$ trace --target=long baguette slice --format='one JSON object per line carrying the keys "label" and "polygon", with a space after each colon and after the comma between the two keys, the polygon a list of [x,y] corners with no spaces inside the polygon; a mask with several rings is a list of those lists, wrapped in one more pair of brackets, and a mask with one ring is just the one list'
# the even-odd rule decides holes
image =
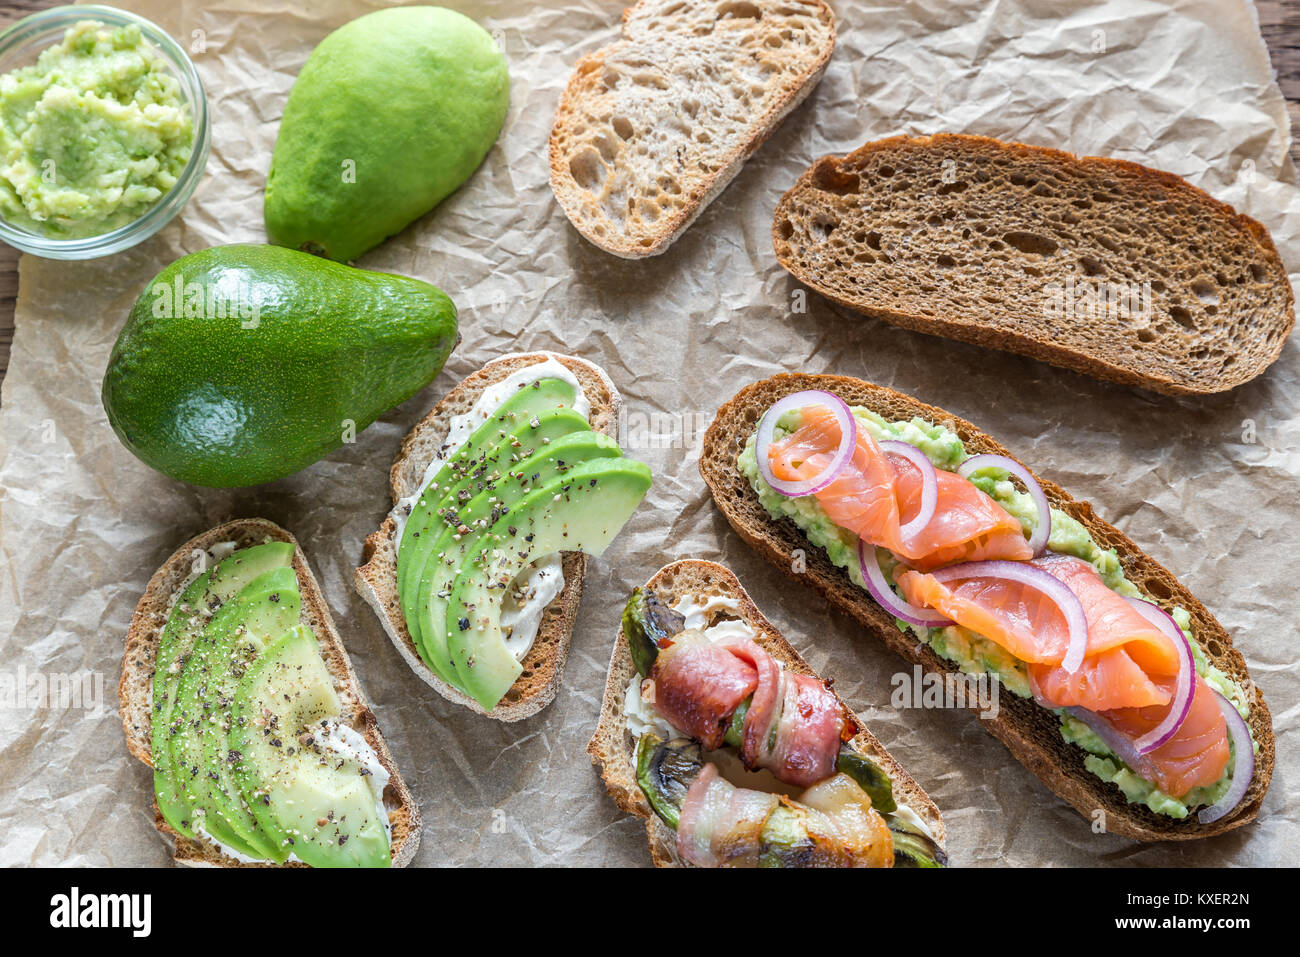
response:
{"label": "long baguette slice", "polygon": [[[608,792],[622,811],[645,818],[651,854],[656,867],[687,866],[676,856],[676,834],[655,815],[636,780],[633,738],[627,727],[623,706],[630,681],[637,673],[621,626],[612,652],[599,723],[586,749],[599,769]],[[767,620],[730,570],[709,560],[682,560],[663,567],[645,585],[669,606],[687,595],[695,598],[722,597],[737,599],[740,617],[754,630],[756,643],[794,673],[815,674],[791,644]],[[944,847],[946,831],[938,809],[921,787],[903,769],[844,702],[835,695],[860,730],[849,743],[855,750],[870,757],[891,779],[897,804],[911,808],[924,822],[940,846]]]}
{"label": "long baguette slice", "polygon": [[[581,552],[562,552],[563,590],[545,609],[536,639],[522,661],[523,672],[496,707],[488,711],[464,693],[441,680],[421,659],[403,617],[397,585],[396,520],[390,514],[379,529],[365,539],[361,566],[354,571],[354,586],[374,610],[394,645],[412,670],[444,698],[500,721],[516,721],[531,716],[550,704],[558,690],[570,645],[573,625],[581,600],[587,557]],[[390,491],[394,505],[417,490],[426,469],[446,439],[452,417],[470,411],[485,388],[504,379],[516,371],[552,358],[568,368],[581,384],[591,408],[590,423],[593,429],[616,438],[621,396],[601,367],[577,357],[547,352],[505,355],[491,362],[459,383],[406,435],[390,473]]]}
{"label": "long baguette slice", "polygon": [[[1114,548],[1128,578],[1149,600],[1166,607],[1181,606],[1190,614],[1194,634],[1209,661],[1252,692],[1250,726],[1259,748],[1252,785],[1235,811],[1211,824],[1202,826],[1193,815],[1181,821],[1128,803],[1119,788],[1094,776],[1084,767],[1082,750],[1063,740],[1054,713],[1012,693],[1002,694],[998,718],[978,721],[1050,789],[1092,821],[1095,811],[1105,811],[1105,830],[1141,841],[1184,840],[1207,837],[1243,826],[1256,818],[1271,778],[1274,759],[1274,738],[1270,712],[1248,673],[1246,663],[1219,622],[1175,577],[1118,530],[1095,515],[1090,503],[1075,500],[1055,484],[1036,476],[1051,504],[1082,524],[1102,548]],[[1011,453],[970,423],[894,390],[853,378],[829,375],[781,374],[748,386],[722,406],[705,436],[699,469],[716,503],[738,534],[768,561],[814,591],[897,654],[933,673],[956,673],[955,666],[897,627],[891,616],[883,610],[790,521],[772,519],[735,463],[766,409],[783,396],[806,389],[827,389],[854,406],[863,406],[889,420],[921,418],[956,431],[969,453]],[[805,552],[807,572],[797,575],[790,572],[796,549]]]}
{"label": "long baguette slice", "polygon": [[1277,358],[1295,323],[1294,298],[1286,270],[1265,227],[1174,175],[1121,161],[974,136],[944,134],[926,137],[895,137],[869,143],[847,156],[822,158],[806,171],[778,204],[771,229],[777,258],[796,279],[834,302],[907,329],[1018,353],[1091,376],[1169,394],[1205,394],[1226,391],[1259,375]]}
{"label": "long baguette slice", "polygon": [[[153,576],[138,604],[129,629],[118,691],[123,724],[129,753],[152,768],[151,737],[152,687],[158,640],[168,618],[172,603],[190,575],[195,554],[230,541],[241,549],[274,540],[295,544],[294,565],[301,593],[301,619],[315,631],[321,653],[343,706],[342,721],[363,735],[391,776],[383,796],[388,811],[394,867],[409,864],[421,841],[419,809],[395,763],[362,690],[318,584],[297,541],[289,532],[264,519],[242,519],[223,524],[199,535],[182,545]],[[176,833],[166,822],[154,801],[155,825],[173,846],[175,862],[189,866],[237,867],[308,866],[297,862],[280,865],[270,862],[242,863],[222,853],[214,844],[202,839],[190,839]]]}
{"label": "long baguette slice", "polygon": [[642,0],[624,12],[621,40],[581,58],[560,102],[549,142],[550,181],[557,200],[580,233],[598,247],[626,259],[661,254],[729,183],[744,163],[819,82],[834,48],[835,28],[831,10],[820,0]]}

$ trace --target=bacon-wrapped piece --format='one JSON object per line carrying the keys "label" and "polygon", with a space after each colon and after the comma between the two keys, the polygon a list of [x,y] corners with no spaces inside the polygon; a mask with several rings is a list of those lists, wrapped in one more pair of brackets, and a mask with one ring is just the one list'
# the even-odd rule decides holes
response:
{"label": "bacon-wrapped piece", "polygon": [[683,860],[701,867],[756,867],[759,863],[764,825],[782,800],[778,795],[734,786],[720,776],[715,765],[710,763],[705,765],[689,789],[681,809],[677,834],[677,850]]}
{"label": "bacon-wrapped piece", "polygon": [[[649,705],[679,733],[668,743],[650,730],[635,735],[635,780],[657,818],[677,833],[679,857],[704,866],[863,866],[944,867],[947,857],[923,825],[898,812],[891,779],[867,753],[852,746],[858,722],[819,678],[790,670],[761,644],[762,634],[745,619],[746,628],[686,628],[686,619],[648,589],[635,589],[624,610],[621,630],[640,680],[638,705]],[[739,750],[746,766],[771,769],[782,781],[806,788],[798,798],[738,787],[723,779],[704,754],[725,746]]]}
{"label": "bacon-wrapped piece", "polygon": [[642,693],[661,717],[711,750],[722,747],[737,710],[746,701],[740,745],[742,759],[749,770],[766,768],[784,782],[805,788],[833,774],[843,741],[852,734],[843,707],[818,678],[789,672],[751,640],[733,639],[723,644],[712,644],[696,630],[679,633],[657,656]]}
{"label": "bacon-wrapped piece", "polygon": [[638,589],[634,591],[623,613],[623,630],[639,672],[644,676],[640,694],[671,726],[714,751],[726,744],[739,749],[744,764],[752,770],[767,768],[782,782],[805,788],[838,771],[849,774],[869,794],[877,811],[888,813],[895,809],[891,780],[870,759],[844,744],[858,731],[854,722],[820,678],[789,672],[753,640],[734,637],[717,644],[697,629],[684,629],[684,619],[649,592]]}
{"label": "bacon-wrapped piece", "polygon": [[758,682],[743,722],[741,756],[748,770],[767,768],[782,782],[807,787],[833,775],[843,741],[852,736],[850,724],[837,698],[816,677],[788,672],[750,640],[726,645],[734,654],[747,660],[755,667]]}
{"label": "bacon-wrapped piece", "polygon": [[[722,746],[733,715],[739,706],[753,694],[759,685],[759,671],[750,660],[736,654],[729,647],[712,644],[697,631],[688,630],[680,633],[658,653],[643,689],[643,697],[652,701],[656,712],[675,727],[699,741],[711,751]],[[755,645],[758,656],[766,657]]]}

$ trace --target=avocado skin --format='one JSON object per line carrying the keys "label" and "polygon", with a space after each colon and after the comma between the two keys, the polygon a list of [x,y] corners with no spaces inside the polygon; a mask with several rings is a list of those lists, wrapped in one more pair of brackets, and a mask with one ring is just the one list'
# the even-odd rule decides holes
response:
{"label": "avocado skin", "polygon": [[[291,89],[276,141],[265,191],[264,218],[271,242],[344,262],[353,260],[435,207],[473,174],[495,142],[508,111],[509,79],[506,61],[491,36],[471,19],[443,7],[419,6],[381,10],[358,18],[330,34],[315,48]],[[345,181],[345,162],[352,161],[355,182]]]}
{"label": "avocado skin", "polygon": [[[262,244],[214,247],[182,257],[160,272],[136,301],[112,351],[102,386],[102,400],[111,425],[128,449],[148,465],[177,480],[208,487],[235,487],[265,483],[301,470],[343,444],[346,420],[359,432],[387,410],[408,399],[436,377],[458,340],[456,306],[438,288],[416,279],[353,268],[292,250]],[[225,317],[185,318],[182,309],[163,309],[165,316],[154,316],[158,285],[175,287],[176,279],[215,291],[230,304]],[[256,306],[257,328],[243,328],[238,306]]]}

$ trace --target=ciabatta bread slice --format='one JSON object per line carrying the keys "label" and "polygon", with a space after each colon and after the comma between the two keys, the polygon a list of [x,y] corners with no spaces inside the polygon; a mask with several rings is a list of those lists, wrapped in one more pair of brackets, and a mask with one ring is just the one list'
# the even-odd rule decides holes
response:
{"label": "ciabatta bread slice", "polygon": [[[999,717],[978,721],[1050,789],[1092,821],[1096,811],[1105,811],[1105,830],[1141,841],[1184,840],[1213,836],[1247,824],[1257,816],[1271,777],[1275,753],[1271,715],[1231,638],[1214,616],[1167,570],[1114,527],[1099,518],[1087,502],[1076,501],[1055,484],[1036,476],[1051,504],[1082,524],[1102,548],[1114,548],[1130,581],[1151,601],[1165,607],[1181,606],[1190,614],[1194,634],[1209,661],[1251,692],[1249,724],[1259,748],[1251,787],[1235,811],[1207,826],[1192,816],[1180,821],[1128,803],[1119,788],[1096,777],[1084,767],[1082,750],[1061,738],[1057,716],[1032,701],[1010,693],[1001,694]],[[846,376],[781,374],[748,386],[722,406],[705,436],[699,469],[718,506],[737,533],[763,557],[797,581],[811,587],[835,609],[851,617],[895,653],[933,673],[957,673],[955,666],[897,627],[894,620],[791,522],[771,518],[735,462],[765,411],[783,396],[809,388],[831,391],[852,406],[862,406],[889,420],[920,418],[954,430],[970,453],[1010,454],[1003,446],[968,422],[893,390]],[[806,572],[791,573],[796,548],[805,552]]]}
{"label": "ciabatta bread slice", "polygon": [[661,254],[726,186],[755,151],[819,82],[834,48],[835,28],[831,10],[820,0],[642,0],[623,13],[622,39],[580,59],[559,104],[549,143],[550,181],[557,200],[580,233],[598,247],[626,259]]}
{"label": "ciabatta bread slice", "polygon": [[[390,639],[412,670],[444,698],[501,721],[516,721],[531,716],[550,704],[557,692],[568,653],[573,625],[580,604],[587,557],[581,552],[562,552],[563,590],[545,609],[536,639],[522,661],[523,672],[497,706],[487,712],[476,701],[438,678],[421,659],[404,620],[397,588],[397,523],[391,513],[377,531],[368,536],[363,547],[362,564],[354,573],[355,588],[377,614]],[[620,395],[602,368],[584,359],[548,352],[502,355],[465,379],[447,394],[406,436],[390,472],[390,490],[394,505],[418,490],[426,469],[445,442],[452,417],[470,411],[485,388],[524,368],[553,358],[575,375],[589,402],[591,428],[617,439]]]}
{"label": "ciabatta bread slice", "polygon": [[1294,299],[1287,272],[1265,227],[1174,175],[1126,162],[973,136],[944,134],[926,137],[894,137],[867,144],[845,157],[828,156],[816,162],[783,197],[774,214],[772,236],[778,260],[796,279],[834,302],[904,328],[1018,353],[1095,377],[1175,395],[1224,392],[1257,376],[1277,358],[1294,325]]}
{"label": "ciabatta bread slice", "polygon": [[[301,620],[312,627],[337,693],[343,705],[342,721],[363,735],[391,777],[383,795],[390,825],[393,866],[407,866],[420,844],[420,819],[418,807],[392,756],[357,679],[326,602],[300,546],[289,532],[264,519],[243,519],[229,522],[198,535],[183,545],[155,572],[138,604],[129,629],[118,690],[121,715],[129,752],[149,767],[153,767],[151,745],[152,683],[159,636],[167,621],[173,601],[190,579],[195,555],[227,542],[241,549],[271,541],[291,542],[296,547],[293,563],[301,593]],[[175,862],[189,866],[239,867],[308,866],[295,861],[280,866],[271,862],[243,863],[225,854],[214,844],[202,838],[188,839],[170,828],[154,801],[156,827],[174,848]]]}
{"label": "ciabatta bread slice", "polygon": [[[676,834],[655,815],[636,780],[634,740],[627,727],[624,705],[628,685],[637,672],[621,626],[612,652],[600,720],[587,749],[613,799],[622,811],[645,818],[651,854],[656,867],[685,866],[676,853]],[[767,620],[730,570],[709,560],[682,560],[663,567],[645,585],[668,606],[689,595],[699,601],[712,597],[733,598],[739,603],[739,615],[755,631],[755,642],[794,673],[815,674],[791,644]],[[848,744],[860,753],[869,756],[892,781],[895,801],[916,813],[942,848],[947,834],[938,809],[919,785],[910,777],[837,694],[837,698],[860,730]]]}

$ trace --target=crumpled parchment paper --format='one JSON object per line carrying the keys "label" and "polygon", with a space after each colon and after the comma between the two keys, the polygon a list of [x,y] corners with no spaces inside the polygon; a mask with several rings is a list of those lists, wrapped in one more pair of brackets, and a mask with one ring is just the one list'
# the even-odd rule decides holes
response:
{"label": "crumpled parchment paper", "polygon": [[[16,336],[0,405],[0,694],[0,823],[0,864],[139,865],[169,860],[152,824],[150,774],[126,753],[114,697],[127,622],[151,573],[186,538],[233,516],[266,516],[291,530],[304,545],[395,756],[424,811],[419,863],[429,865],[647,865],[642,823],[617,813],[583,751],[595,723],[620,607],[630,589],[674,558],[717,558],[734,569],[760,606],[858,711],[943,810],[957,865],[1294,864],[1300,840],[1294,741],[1300,714],[1294,582],[1299,566],[1300,350],[1292,343],[1265,376],[1224,396],[1176,400],[1095,381],[1032,361],[895,329],[809,299],[806,315],[792,311],[798,288],[773,258],[769,216],[780,195],[814,158],[897,132],[966,131],[1127,159],[1174,171],[1267,224],[1295,280],[1300,279],[1300,196],[1289,156],[1288,120],[1250,4],[1237,0],[1055,0],[833,2],[840,40],[823,82],[667,255],[624,263],[585,243],[567,222],[548,189],[545,144],[556,101],[578,56],[615,38],[622,3],[579,0],[552,7],[510,0],[452,3],[493,31],[508,53],[512,82],[510,117],[500,141],[470,182],[436,211],[365,257],[359,265],[418,276],[444,287],[460,306],[464,341],[437,382],[322,462],[274,485],[230,492],[189,488],[154,473],[124,450],[109,428],[98,397],[105,360],[132,300],[172,258],[214,244],[262,240],[263,181],[286,94],[311,49],[332,29],[382,3],[340,0],[127,1],[193,49],[214,113],[212,160],[193,202],[161,235],[125,254],[81,264],[23,258]],[[1275,715],[1279,763],[1258,824],[1203,843],[1146,847],[1093,831],[962,711],[892,709],[890,676],[909,668],[749,552],[713,507],[696,469],[699,435],[721,401],[752,380],[795,368],[855,375],[888,384],[974,421],[1107,517],[1179,575],[1233,633]],[[408,670],[350,584],[363,539],[389,510],[385,477],[403,434],[454,382],[499,353],[539,348],[568,351],[602,363],[624,393],[628,452],[653,466],[656,486],[614,546],[591,567],[562,690],[551,708],[517,725],[486,721],[439,698]]]}

